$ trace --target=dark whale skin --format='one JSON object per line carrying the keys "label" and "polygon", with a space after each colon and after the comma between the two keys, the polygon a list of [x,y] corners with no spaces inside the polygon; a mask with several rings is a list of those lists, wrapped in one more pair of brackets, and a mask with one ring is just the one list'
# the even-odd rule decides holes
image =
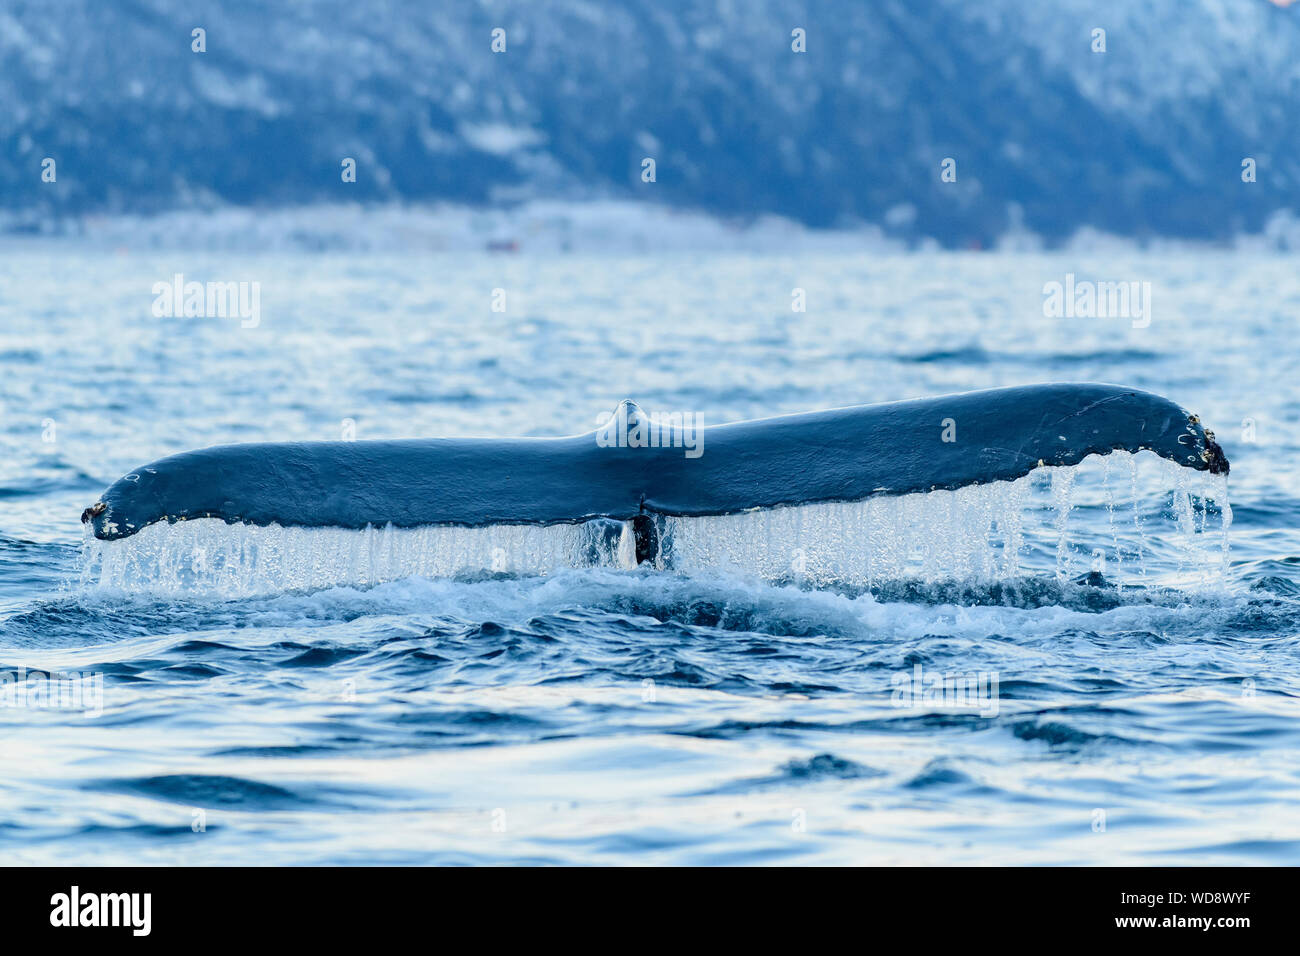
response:
{"label": "dark whale skin", "polygon": [[[147,465],[114,483],[82,517],[102,541],[124,538],[155,522],[211,517],[235,524],[340,527],[573,523],[600,517],[629,521],[639,514],[689,516],[718,515],[776,506],[861,499],[1017,479],[1039,466],[1074,465],[1090,454],[1147,450],[1192,469],[1226,475],[1230,465],[1198,419],[1167,399],[1141,390],[1106,384],[1042,384],[820,411],[701,428],[700,456],[687,457],[680,436],[676,447],[607,447],[596,440],[601,430],[569,438],[478,438],[239,444],[186,452]],[[630,429],[642,412],[627,401],[620,408]]]}

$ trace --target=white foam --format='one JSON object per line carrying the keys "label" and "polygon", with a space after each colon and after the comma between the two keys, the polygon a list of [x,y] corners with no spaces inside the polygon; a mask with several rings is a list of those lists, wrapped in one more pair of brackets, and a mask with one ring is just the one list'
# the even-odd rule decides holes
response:
{"label": "white foam", "polygon": [[[1001,581],[1040,573],[1066,580],[1096,570],[1112,583],[1211,587],[1226,580],[1230,516],[1225,479],[1190,471],[1151,454],[1114,453],[1070,468],[1044,468],[1015,481],[854,502],[765,509],[727,516],[661,519],[659,568],[689,573],[718,570],[782,582],[870,587],[892,581]],[[232,526],[213,518],[153,525],[126,539],[109,542],[86,539],[80,579],[85,587],[233,597],[346,585],[366,586],[413,577],[446,578],[480,574],[547,575],[563,568],[633,568],[635,563],[631,523],[595,522],[581,525],[340,529]],[[1210,501],[1218,511],[1217,525],[1210,523]]]}

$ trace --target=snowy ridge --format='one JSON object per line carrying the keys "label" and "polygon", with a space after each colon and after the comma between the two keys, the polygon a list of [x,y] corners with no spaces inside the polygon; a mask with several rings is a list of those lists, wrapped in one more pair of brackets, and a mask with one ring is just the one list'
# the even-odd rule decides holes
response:
{"label": "snowy ridge", "polygon": [[[1300,88],[1300,12],[1259,0],[1154,0],[1148,3],[1010,0],[857,3],[831,0],[795,10],[773,0],[702,5],[679,0],[629,0],[612,8],[573,0],[455,3],[436,12],[413,0],[382,5],[327,0],[295,5],[67,0],[0,11],[0,99],[0,208],[8,231],[41,231],[52,212],[63,216],[362,202],[500,204],[535,199],[636,200],[727,216],[771,215],[817,227],[879,224],[892,238],[985,246],[1019,226],[1055,242],[1085,228],[1118,235],[1217,238],[1264,231],[1270,216],[1293,206],[1300,166],[1291,116]],[[947,156],[958,160],[958,182],[939,183],[939,163]],[[341,158],[357,159],[357,182],[341,183]],[[57,183],[41,182],[42,158],[58,160]],[[1258,182],[1241,182],[1244,157],[1258,161]],[[807,30],[807,53],[790,51],[794,27]],[[491,30],[506,29],[507,52],[491,53]],[[657,182],[642,183],[640,163],[656,158]],[[191,52],[191,30],[206,29],[206,53]],[[1106,53],[1093,52],[1092,30],[1106,29]]]}

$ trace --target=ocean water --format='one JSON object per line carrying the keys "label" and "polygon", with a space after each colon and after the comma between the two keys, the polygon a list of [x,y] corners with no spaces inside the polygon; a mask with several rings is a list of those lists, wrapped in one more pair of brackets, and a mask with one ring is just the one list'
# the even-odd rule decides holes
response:
{"label": "ocean water", "polygon": [[[0,276],[0,847],[9,863],[439,863],[865,863],[1300,863],[1300,386],[1295,339],[1300,290],[1294,258],[1249,251],[914,253],[876,251],[571,253],[144,252],[57,241],[5,247]],[[452,435],[560,435],[589,431],[625,397],[652,411],[700,413],[706,423],[1052,379],[1119,382],[1160,392],[1203,416],[1233,461],[1227,482],[1121,454],[983,489],[683,523],[672,567],[628,570],[617,543],[593,557],[558,530],[299,532],[197,523],[152,529],[113,551],[84,539],[78,515],[115,478],[162,455],[219,442]],[[260,283],[260,319],[155,317],[153,286],[179,272],[189,279]],[[1151,282],[1149,319],[1045,317],[1042,286],[1066,278]]]}

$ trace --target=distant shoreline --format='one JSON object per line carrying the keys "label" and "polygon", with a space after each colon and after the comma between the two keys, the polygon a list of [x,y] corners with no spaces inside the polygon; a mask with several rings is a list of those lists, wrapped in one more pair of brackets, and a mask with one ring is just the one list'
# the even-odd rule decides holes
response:
{"label": "distant shoreline", "polygon": [[49,217],[0,213],[0,245],[9,248],[68,241],[108,251],[162,250],[430,253],[479,251],[503,255],[543,253],[646,253],[696,251],[791,254],[818,252],[889,254],[964,252],[1174,253],[1208,249],[1266,254],[1300,251],[1300,218],[1286,209],[1273,214],[1263,231],[1222,241],[1160,237],[1136,238],[1111,234],[1085,227],[1058,243],[1024,229],[1010,230],[989,247],[948,248],[933,238],[900,238],[879,225],[863,224],[851,228],[817,229],[775,215],[740,219],[628,200],[578,201],[539,200],[512,206],[474,206],[459,204],[318,204],[277,208],[225,207],[209,210],[178,210],[151,215],[100,215]]}

